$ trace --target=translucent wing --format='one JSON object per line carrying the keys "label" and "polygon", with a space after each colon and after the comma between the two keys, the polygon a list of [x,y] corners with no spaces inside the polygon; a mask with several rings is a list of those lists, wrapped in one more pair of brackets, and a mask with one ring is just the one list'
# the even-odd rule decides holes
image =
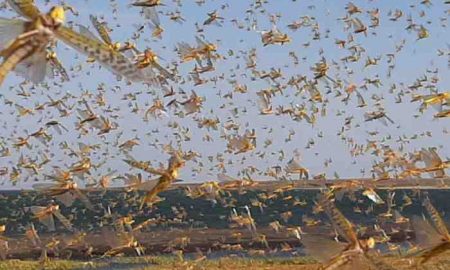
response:
{"label": "translucent wing", "polygon": [[163,171],[149,167],[148,167],[144,169],[146,172],[157,175],[163,175],[167,174]]}
{"label": "translucent wing", "polygon": [[174,75],[172,74],[159,64],[157,63],[153,63],[152,66],[159,71],[161,75],[162,75],[166,78],[168,78],[172,80],[174,80]]}
{"label": "translucent wing", "polygon": [[411,223],[413,227],[415,234],[417,243],[423,248],[428,248],[436,245],[441,242],[442,237],[438,234],[438,233],[432,226],[432,225],[422,218],[418,216],[413,216],[411,220]]}
{"label": "translucent wing", "polygon": [[338,231],[340,235],[346,239],[350,243],[354,244],[358,241],[357,236],[355,232],[353,224],[343,215],[335,205],[333,201],[324,194],[320,200],[325,209],[325,211],[332,223],[334,228]]}
{"label": "translucent wing", "polygon": [[306,253],[312,256],[318,260],[323,263],[328,261],[332,258],[338,255],[346,246],[346,244],[334,241],[317,235],[303,234],[301,238],[301,243],[304,245]]}
{"label": "translucent wing", "polygon": [[[63,81],[69,81],[70,79],[68,74],[66,70],[58,58],[54,59],[53,58],[48,61],[50,62],[52,69],[52,75],[55,74],[61,76]],[[60,128],[58,124],[57,126],[56,124],[55,129],[57,129],[58,133],[61,134]]]}
{"label": "translucent wing", "polygon": [[86,207],[87,208],[90,210],[94,210],[94,208],[92,204],[86,195],[82,193],[79,189],[76,189],[75,191],[77,196]]}
{"label": "translucent wing", "polygon": [[435,151],[431,149],[427,150],[428,149],[422,149],[421,154],[421,156],[423,160],[427,167],[436,167],[441,164],[441,160],[440,158]]}
{"label": "translucent wing", "polygon": [[89,121],[89,124],[94,127],[98,129],[102,129],[104,125],[103,125],[105,121],[105,119],[102,115],[102,117],[96,119],[92,121]]}
{"label": "translucent wing", "polygon": [[101,40],[93,33],[86,27],[82,25],[78,25],[80,34],[85,36],[93,40],[95,40],[99,42],[99,43],[103,43],[103,41]]}
{"label": "translucent wing", "polygon": [[352,20],[353,24],[354,31],[355,33],[364,32],[364,31],[366,28],[364,24],[363,24],[359,18],[355,18]]}
{"label": "translucent wing", "polygon": [[32,212],[35,215],[37,215],[43,212],[46,208],[47,207],[36,206],[32,206],[27,209]]}
{"label": "translucent wing", "polygon": [[182,58],[183,58],[187,55],[191,53],[193,49],[190,45],[185,42],[182,42],[178,43],[178,51]]}
{"label": "translucent wing", "polygon": [[199,46],[202,47],[207,46],[207,43],[201,39],[197,36],[195,38]]}
{"label": "translucent wing", "polygon": [[426,95],[422,96],[422,97],[424,104],[428,105],[429,104],[435,109],[438,111],[442,111],[442,105],[443,105],[441,100],[436,98],[436,95],[434,94],[432,95]]}
{"label": "translucent wing", "polygon": [[257,102],[259,107],[259,110],[262,111],[267,109],[270,108],[271,102],[270,97],[260,92],[257,93],[258,98]]}
{"label": "translucent wing", "polygon": [[75,200],[75,196],[70,192],[65,192],[59,195],[56,195],[55,198],[61,202],[67,207],[68,207],[72,206]]}
{"label": "translucent wing", "polygon": [[225,174],[218,174],[217,177],[218,180],[222,182],[226,182],[235,181],[238,179],[235,179]]}
{"label": "translucent wing", "polygon": [[385,117],[380,117],[382,118],[378,118],[378,119],[384,126],[388,126],[388,124]]}
{"label": "translucent wing", "polygon": [[56,36],[68,45],[86,55],[95,59],[115,74],[126,77],[128,80],[136,82],[142,81],[149,82],[147,78],[144,77],[141,71],[131,61],[122,54],[114,51],[105,45],[96,40],[92,39],[61,25],[55,32]]}
{"label": "translucent wing", "polygon": [[9,250],[8,243],[7,239],[4,239],[0,238],[0,258],[3,260],[5,260],[7,256],[8,250]]}
{"label": "translucent wing", "polygon": [[18,104],[13,105],[16,107],[17,111],[20,114],[18,115],[23,115],[30,114],[30,110]]}
{"label": "translucent wing", "polygon": [[158,185],[159,179],[152,179],[154,180],[149,180],[142,183],[143,184],[138,185],[137,189],[139,190],[150,191]]}
{"label": "translucent wing", "polygon": [[160,25],[160,22],[158,14],[155,8],[153,7],[148,7],[150,8],[145,8],[143,9],[144,17],[152,22],[153,26],[156,27]]}
{"label": "translucent wing", "polygon": [[2,18],[0,18],[0,50],[8,46],[10,42],[11,42],[25,31],[25,22],[21,20]]}
{"label": "translucent wing", "polygon": [[385,114],[383,118],[387,119],[391,124],[392,124],[396,123],[389,117]]}
{"label": "translucent wing", "polygon": [[[195,113],[195,112],[199,111],[200,107],[199,106],[196,102],[189,101],[182,104],[187,114]],[[236,144],[237,145],[236,149],[240,149],[244,147],[245,146],[245,142],[242,139],[238,138]]]}
{"label": "translucent wing", "polygon": [[61,214],[59,210],[58,210],[54,212],[53,213],[58,220],[69,230],[71,231],[72,229],[72,225],[70,221],[65,217]]}
{"label": "translucent wing", "polygon": [[44,49],[40,51],[38,51],[22,61],[21,63],[16,66],[15,71],[17,73],[26,79],[29,80],[35,84],[42,82],[44,80],[47,73],[47,53]]}
{"label": "translucent wing", "polygon": [[133,228],[133,232],[137,231],[148,226],[153,223],[155,223],[155,219],[153,218],[149,218],[151,219],[148,219],[138,224],[138,225]]}
{"label": "translucent wing", "polygon": [[37,191],[45,191],[50,189],[56,186],[54,185],[56,184],[50,183],[37,183],[32,185],[33,189],[35,189]]}
{"label": "translucent wing", "polygon": [[55,225],[54,220],[52,215],[50,214],[42,213],[47,209],[46,207],[36,206],[32,206],[29,208],[32,213],[37,217],[39,221],[47,227],[49,231],[55,231]]}
{"label": "translucent wing", "polygon": [[[68,132],[68,129],[64,126],[61,124],[50,124],[52,125],[47,124],[45,125],[49,127],[50,126],[54,128],[60,136],[61,134],[62,136],[63,130],[67,132]],[[64,80],[66,80],[65,78]]]}
{"label": "translucent wing", "polygon": [[26,40],[17,40],[12,44],[5,50],[1,51],[0,55],[4,58],[4,60],[0,67],[0,85],[8,73],[16,67],[19,63],[32,55],[37,51],[42,50],[42,46],[46,46],[40,42],[38,43],[34,42],[30,42]]}
{"label": "translucent wing", "polygon": [[6,2],[19,14],[30,19],[36,19],[41,13],[39,9],[35,6],[34,1],[35,0],[7,0]]}
{"label": "translucent wing", "polygon": [[57,167],[55,167],[54,170],[54,175],[50,175],[47,177],[53,180],[61,183],[64,184],[66,183],[68,177],[67,176],[67,172],[66,172],[61,169]]}
{"label": "translucent wing", "polygon": [[435,149],[431,148],[429,151],[430,154],[433,161],[436,166],[441,164],[442,162],[441,158],[440,158]]}
{"label": "translucent wing", "polygon": [[52,215],[47,215],[38,218],[41,223],[45,225],[50,232],[52,232],[56,230],[55,228],[55,224],[54,219]]}
{"label": "translucent wing", "polygon": [[90,111],[89,110],[85,110],[77,109],[78,114],[80,115],[82,119],[87,119],[91,117],[92,115]]}
{"label": "translucent wing", "polygon": [[104,239],[107,245],[112,248],[118,246],[119,246],[118,240],[117,237],[117,233],[109,228],[103,227],[102,228],[101,233],[103,237],[101,238]]}
{"label": "translucent wing", "polygon": [[114,226],[116,234],[122,234],[126,233],[126,232],[125,228],[124,223],[119,220],[115,220],[114,222]]}
{"label": "translucent wing", "polygon": [[445,223],[442,219],[439,213],[428,198],[427,197],[424,201],[424,205],[434,224],[436,229],[440,233],[442,237],[448,239],[446,240],[450,240],[450,235],[447,228]]}
{"label": "translucent wing", "polygon": [[140,174],[135,175],[129,174],[125,174],[125,176],[123,180],[126,186],[127,185],[134,185],[138,184],[142,182],[142,175]]}
{"label": "translucent wing", "polygon": [[109,45],[112,45],[112,41],[106,28],[104,23],[100,23],[98,20],[98,18],[92,15],[91,14],[90,19],[93,25],[105,43]]}
{"label": "translucent wing", "polygon": [[286,167],[286,172],[289,173],[294,173],[299,172],[297,171],[304,169],[300,165],[295,159],[291,159],[288,163]]}
{"label": "translucent wing", "polygon": [[165,173],[165,172],[150,167],[149,163],[145,162],[142,162],[134,160],[124,160],[125,162],[131,166],[145,171],[151,174],[162,175],[166,174]]}
{"label": "translucent wing", "polygon": [[436,110],[440,112],[440,110],[441,112],[443,107],[442,103],[437,103],[439,104],[431,104],[432,107]]}
{"label": "translucent wing", "polygon": [[124,55],[129,58],[132,59],[136,58],[137,54],[138,55],[142,53],[136,49],[130,49],[132,50],[127,50],[123,52]]}
{"label": "translucent wing", "polygon": [[435,177],[440,178],[442,178],[446,176],[446,174],[444,170],[442,169],[434,171],[435,175]]}
{"label": "translucent wing", "polygon": [[367,105],[362,95],[357,91],[356,94],[357,94],[358,106],[359,107],[363,107]]}

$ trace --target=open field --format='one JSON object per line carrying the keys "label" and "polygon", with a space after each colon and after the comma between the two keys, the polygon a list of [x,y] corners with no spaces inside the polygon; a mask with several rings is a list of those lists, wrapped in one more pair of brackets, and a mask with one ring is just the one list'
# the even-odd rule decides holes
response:
{"label": "open field", "polygon": [[[49,261],[45,265],[45,269],[272,269],[317,269],[319,264],[311,257],[307,257],[301,241],[294,235],[294,229],[299,228],[304,232],[333,238],[333,230],[324,213],[314,213],[314,205],[319,191],[311,189],[293,189],[277,191],[275,187],[266,186],[266,188],[256,189],[235,190],[223,195],[220,202],[216,203],[204,198],[191,199],[180,188],[161,193],[164,200],[149,210],[138,210],[139,192],[126,192],[119,190],[109,190],[104,193],[97,191],[87,194],[98,210],[109,206],[111,213],[118,213],[123,216],[133,212],[136,224],[149,219],[153,220],[147,227],[134,233],[135,238],[145,251],[145,256],[137,258],[134,248],[122,249],[118,257],[102,257],[111,247],[106,239],[113,236],[105,233],[104,228],[110,228],[113,224],[113,220],[109,220],[99,211],[83,211],[83,205],[78,201],[70,208],[62,207],[62,213],[68,217],[77,231],[69,232],[57,221],[56,232],[52,234],[26,211],[14,211],[14,209],[24,209],[28,206],[48,203],[46,198],[35,192],[27,191],[5,191],[0,194],[0,200],[2,223],[6,225],[5,237],[9,240],[8,260],[0,263],[0,269],[42,269],[39,261],[41,250],[31,245],[24,235],[24,228],[32,222],[38,230],[42,243],[55,244],[55,248],[48,250]],[[358,233],[360,238],[381,237],[380,232],[372,229],[374,224],[381,226],[390,238],[390,243],[401,247],[398,251],[381,258],[398,269],[413,269],[415,258],[406,257],[407,243],[415,243],[415,233],[408,223],[398,223],[394,220],[380,218],[387,210],[385,204],[375,205],[359,190],[355,190],[351,196],[345,196],[336,202],[337,207],[355,224],[361,228]],[[421,191],[399,188],[393,202],[405,218],[422,213]],[[232,208],[241,213],[246,205],[250,206],[258,236],[265,236],[264,242],[244,226],[239,226],[230,220]],[[427,193],[434,202],[439,212],[446,213],[450,210],[449,191],[444,189],[428,189]],[[450,263],[446,254],[418,269],[445,269]],[[268,194],[278,194],[270,199],[265,200],[265,206],[263,210],[251,203],[255,199]],[[80,233],[84,234],[82,242],[69,244]],[[270,224],[277,220],[282,228],[275,230]],[[387,191],[379,189],[378,194],[383,198],[387,198]],[[387,246],[380,243],[377,248],[385,253]],[[408,203],[404,202],[406,197],[412,200]],[[448,222],[448,214],[442,217]],[[92,247],[88,255],[86,247]],[[308,220],[317,221],[311,225]],[[283,215],[288,212],[292,213],[288,216]],[[182,253],[184,260],[179,259]]]}
{"label": "open field", "polygon": [[[33,261],[25,261],[13,260],[4,262],[0,262],[0,270],[7,270],[11,269],[24,270],[36,270],[40,269],[57,270],[80,270],[84,269],[103,270],[111,269],[126,270],[166,270],[177,269],[220,270],[224,269],[231,270],[237,269],[254,270],[316,270],[321,266],[312,259],[308,257],[278,258],[265,258],[261,257],[251,258],[242,258],[235,256],[217,259],[191,260],[181,260],[174,256],[159,256],[155,257],[149,256],[138,258],[119,258],[87,261],[78,261],[54,260],[44,263]],[[428,270],[439,269],[444,270],[450,268],[450,253],[432,262],[425,265],[415,266],[416,259],[412,258],[403,259],[392,257],[385,257],[384,260],[389,263],[398,270],[417,269]],[[363,267],[359,270],[369,269]]]}

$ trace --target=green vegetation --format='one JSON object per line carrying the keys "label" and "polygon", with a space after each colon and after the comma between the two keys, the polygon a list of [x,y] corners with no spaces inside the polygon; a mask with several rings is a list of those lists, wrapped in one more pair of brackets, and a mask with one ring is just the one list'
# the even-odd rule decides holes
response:
{"label": "green vegetation", "polygon": [[154,257],[150,256],[148,257],[118,258],[114,258],[108,261],[104,260],[96,260],[88,262],[60,260],[52,260],[44,264],[36,261],[29,261],[11,260],[0,262],[0,270],[8,270],[12,269],[19,270],[39,270],[37,269],[60,270],[91,269],[101,270],[112,269],[143,269],[147,270],[160,269],[242,269],[258,269],[263,266],[266,269],[284,269],[284,267],[307,266],[313,264],[313,259],[306,257],[284,258],[223,258],[211,260],[181,260],[175,256],[158,256]]}

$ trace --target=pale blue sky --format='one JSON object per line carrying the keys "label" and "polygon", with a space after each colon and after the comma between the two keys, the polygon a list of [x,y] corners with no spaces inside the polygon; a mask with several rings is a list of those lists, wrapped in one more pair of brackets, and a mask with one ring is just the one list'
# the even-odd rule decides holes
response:
{"label": "pale blue sky", "polygon": [[[420,137],[405,146],[405,152],[417,150],[425,146],[437,146],[442,157],[450,157],[449,136],[442,131],[450,128],[448,119],[433,120],[434,108],[429,108],[422,116],[414,117],[418,113],[419,103],[410,103],[410,94],[406,94],[400,104],[395,103],[395,95],[388,92],[394,82],[398,91],[411,85],[428,70],[438,69],[439,81],[436,85],[439,93],[450,89],[449,56],[437,56],[437,49],[449,51],[449,29],[441,24],[447,24],[449,6],[435,0],[429,8],[417,1],[353,1],[365,12],[357,16],[369,26],[371,20],[365,11],[380,8],[380,26],[374,30],[370,29],[367,37],[354,33],[355,43],[365,48],[360,62],[346,64],[355,72],[350,76],[346,75],[339,59],[349,54],[348,50],[340,49],[334,44],[335,38],[346,39],[348,32],[344,32],[344,23],[336,19],[345,16],[345,1],[272,1],[264,6],[266,13],[257,12],[253,15],[258,21],[258,30],[271,30],[268,14],[281,14],[277,27],[292,38],[291,44],[262,47],[259,32],[238,29],[230,22],[233,18],[243,23],[252,1],[209,1],[200,7],[193,1],[182,1],[181,7],[170,1],[163,1],[168,5],[157,9],[164,13],[180,10],[187,22],[180,24],[170,21],[167,16],[160,16],[165,31],[162,40],[151,40],[148,27],[137,43],[138,48],[152,47],[167,63],[180,60],[174,51],[177,42],[184,41],[195,44],[195,22],[202,24],[208,13],[217,10],[226,19],[222,27],[211,25],[204,28],[206,40],[219,44],[218,53],[228,58],[216,62],[216,71],[202,76],[208,78],[224,73],[226,79],[215,84],[211,82],[194,88],[190,81],[181,86],[188,94],[192,90],[206,98],[202,112],[193,117],[219,117],[222,125],[230,118],[242,125],[239,134],[254,127],[258,136],[256,150],[241,155],[224,154],[225,159],[234,162],[226,168],[229,175],[234,176],[245,167],[254,166],[263,172],[269,167],[278,165],[284,167],[296,148],[301,154],[301,164],[310,170],[312,176],[325,171],[331,179],[335,171],[342,177],[361,177],[360,169],[365,169],[367,178],[372,164],[381,160],[369,154],[352,158],[346,145],[337,135],[343,125],[345,117],[354,116],[351,129],[344,133],[359,144],[389,136],[393,138],[384,142],[396,150],[401,145],[395,140],[404,135],[408,137],[431,130],[432,137]],[[114,76],[103,68],[85,63],[84,55],[74,59],[75,53],[60,43],[57,51],[70,74],[76,76],[68,83],[53,86],[53,80],[48,79],[49,89],[37,87],[31,98],[25,99],[9,89],[23,80],[11,73],[1,88],[3,97],[29,108],[36,102],[45,103],[47,94],[60,97],[69,92],[77,96],[81,93],[80,89],[87,90],[96,95],[99,83],[107,83],[106,99],[111,107],[117,107],[119,111],[103,113],[110,116],[117,115],[120,128],[102,138],[93,133],[80,139],[75,131],[76,112],[61,121],[67,125],[71,132],[61,137],[54,133],[53,145],[48,149],[56,156],[42,171],[48,173],[53,165],[71,164],[77,160],[63,155],[57,145],[66,139],[73,147],[79,142],[100,143],[113,142],[119,132],[124,131],[120,141],[139,135],[142,145],[131,153],[136,158],[165,163],[167,156],[147,144],[158,140],[163,143],[176,142],[173,130],[167,126],[170,121],[175,121],[192,132],[192,141],[182,143],[183,150],[199,151],[203,168],[201,173],[193,173],[191,169],[200,167],[191,161],[183,171],[181,179],[198,182],[215,179],[218,170],[213,168],[217,161],[209,162],[208,157],[226,151],[226,141],[220,138],[221,131],[210,131],[215,142],[203,142],[202,137],[207,133],[207,129],[198,129],[191,116],[180,118],[169,110],[169,119],[143,123],[143,111],[138,115],[130,113],[129,101],[121,100],[124,94],[148,90],[141,84],[126,85],[116,81]],[[286,83],[291,75],[300,74],[312,78],[311,66],[320,59],[319,50],[322,49],[329,64],[333,60],[340,64],[341,72],[332,67],[329,74],[361,85],[364,77],[373,78],[378,74],[383,84],[380,88],[370,87],[367,91],[360,89],[369,106],[357,109],[355,96],[346,107],[334,92],[326,94],[325,83],[319,82],[319,90],[328,101],[327,116],[318,119],[314,128],[305,121],[297,122],[286,116],[261,116],[255,103],[257,91],[271,86],[266,80],[249,81],[251,72],[245,69],[245,58],[239,51],[247,51],[252,48],[257,48],[257,69],[267,71],[272,67],[281,68],[285,77],[279,83]],[[81,13],[77,18],[69,13],[67,20],[90,27],[89,15],[103,16],[113,30],[111,39],[123,42],[130,38],[136,25],[145,23],[145,19],[139,15],[140,8],[128,8],[129,1],[98,1],[65,1]],[[58,112],[53,109],[17,120],[11,114],[15,108],[3,105],[1,111],[1,141],[10,148],[14,138],[36,131],[47,121],[58,118]],[[120,173],[130,171],[115,147],[103,144],[99,153],[93,155],[94,164],[104,159],[101,155],[105,153],[108,161],[94,175],[103,173],[109,168],[118,169]],[[375,110],[371,95],[383,96],[386,112],[396,123],[387,127],[378,121],[364,122],[363,113]],[[321,40],[312,40],[311,28],[301,28],[294,32],[285,27],[302,16],[316,17],[322,36]],[[308,94],[294,95],[295,91],[289,88],[283,94],[273,99],[274,108],[278,105],[301,104],[312,105],[307,100]],[[227,82],[231,74],[230,70],[239,64],[241,68],[235,71],[237,82],[248,85],[248,94],[235,93],[232,100],[221,98],[217,95],[232,91],[232,86]],[[405,31],[409,13],[418,25],[424,25],[430,32],[430,38],[416,41],[417,33]],[[391,78],[387,78],[387,53],[395,53],[395,48],[402,40],[406,41],[403,50],[396,55],[396,65]],[[155,94],[150,93],[139,95],[136,101],[142,110],[156,97],[163,98],[160,89],[153,89]],[[23,149],[23,153],[33,158],[47,148],[32,138],[33,150]],[[0,158],[0,166],[12,167],[20,155],[16,152],[10,157]],[[363,68],[366,57],[383,56],[378,66]],[[388,20],[388,11],[398,9],[403,10],[403,17],[396,22]],[[179,68],[181,75],[186,76],[195,63],[182,63]],[[293,50],[301,60],[297,67],[288,55]],[[235,107],[246,112],[234,117],[229,110]],[[290,130],[297,132],[289,143],[284,142]],[[83,65],[82,72],[72,72],[70,66]],[[316,144],[310,149],[304,149],[310,137]],[[328,168],[324,167],[324,160],[330,158],[334,161]],[[230,48],[240,59],[226,56]],[[14,13],[2,11],[1,17],[12,17]],[[369,137],[366,131],[379,131],[377,136]],[[285,151],[285,160],[278,160],[280,150]],[[113,15],[111,3],[118,6],[118,13]],[[273,144],[264,149],[264,141],[271,139]],[[258,151],[267,151],[264,159],[257,156]],[[161,131],[150,136],[144,135],[155,129]],[[420,89],[416,94],[428,94],[427,89]],[[122,87],[120,91],[111,91],[116,84]],[[325,137],[318,139],[317,134],[322,131]],[[94,108],[99,114],[106,108]],[[336,116],[336,111],[345,111],[341,116]],[[329,30],[329,38],[325,38],[325,30]],[[311,45],[307,48],[302,45],[308,41]],[[255,179],[267,178],[254,174]],[[420,11],[425,11],[425,17],[420,17]],[[269,134],[266,128],[272,128],[273,132]],[[23,179],[29,174],[23,170]],[[50,7],[41,6],[44,11]],[[25,182],[22,187],[30,186]]]}

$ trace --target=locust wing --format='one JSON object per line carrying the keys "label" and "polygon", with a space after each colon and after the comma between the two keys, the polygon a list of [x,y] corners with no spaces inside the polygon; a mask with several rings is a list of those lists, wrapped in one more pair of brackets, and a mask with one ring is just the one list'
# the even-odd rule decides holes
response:
{"label": "locust wing", "polygon": [[86,207],[87,208],[92,211],[94,210],[94,207],[87,196],[80,190],[79,189],[75,189],[76,196],[80,199],[80,200]]}
{"label": "locust wing", "polygon": [[358,242],[358,239],[353,225],[338,209],[335,205],[334,202],[330,196],[324,195],[320,198],[321,205],[324,207],[325,211],[332,223],[334,228],[338,231],[341,236],[345,238],[348,242],[354,244]]}
{"label": "locust wing", "polygon": [[440,233],[443,238],[450,242],[450,235],[447,228],[445,223],[442,219],[440,215],[429,199],[430,198],[426,198],[424,201],[424,205],[435,226],[436,230]]}
{"label": "locust wing", "polygon": [[142,182],[142,183],[137,186],[137,190],[150,191],[154,189],[157,185],[159,182],[159,177],[158,179],[154,179]]}
{"label": "locust wing", "polygon": [[440,243],[442,238],[432,225],[421,217],[417,216],[413,216],[411,219],[411,223],[413,227],[415,233],[415,237],[417,242],[421,248],[428,248],[433,247]]}
{"label": "locust wing", "polygon": [[108,32],[108,31],[104,23],[102,23],[98,20],[96,16],[91,15],[90,18],[91,21],[93,25],[99,34],[102,39],[106,44],[111,45],[113,44]]}
{"label": "locust wing", "polygon": [[40,50],[30,56],[17,65],[14,71],[26,79],[31,81],[33,84],[37,84],[43,81],[47,75],[48,69],[47,52],[44,50]]}
{"label": "locust wing", "polygon": [[421,152],[422,158],[425,163],[427,167],[436,167],[440,165],[442,161],[434,149],[423,149]]}
{"label": "locust wing", "polygon": [[28,208],[38,219],[41,223],[45,225],[50,232],[55,231],[55,225],[54,220],[52,214],[49,214],[45,213],[45,212],[47,208],[46,207],[36,206],[32,206]]}
{"label": "locust wing", "polygon": [[41,13],[34,3],[34,0],[7,0],[6,2],[20,15],[33,20],[37,18]]}
{"label": "locust wing", "polygon": [[67,27],[61,26],[55,32],[55,36],[71,47],[88,56],[94,58],[105,67],[117,75],[122,76],[133,82],[140,82],[142,81],[151,83],[152,80],[144,77],[144,75],[133,62],[122,54],[111,49],[105,44],[89,37],[83,35]]}
{"label": "locust wing", "polygon": [[221,173],[217,175],[217,179],[221,182],[223,183],[232,182],[236,181],[237,179],[231,177],[225,174]]}
{"label": "locust wing", "polygon": [[[424,249],[420,253],[421,261],[420,259],[419,264],[422,264],[450,249],[450,241],[445,237],[447,236],[442,235],[437,231],[425,220],[419,217],[415,216],[412,219],[413,228],[414,228],[416,236],[416,240],[419,246]],[[411,254],[412,256],[416,256],[418,254]]]}
{"label": "locust wing", "polygon": [[[50,68],[49,71],[47,73],[50,77],[54,77],[55,75],[59,76],[57,75],[61,76],[62,81],[70,81],[70,78],[67,72],[67,71],[60,60],[56,57],[57,56],[49,58],[47,55],[47,60],[50,65],[49,64]],[[61,133],[60,129],[58,125],[55,126],[55,127],[57,130],[60,135]]]}
{"label": "locust wing", "polygon": [[104,42],[100,39],[86,27],[82,25],[78,25],[79,31],[80,34],[86,37],[96,41],[100,43],[102,43]]}
{"label": "locust wing", "polygon": [[156,63],[152,63],[152,66],[156,69],[157,69],[160,74],[165,78],[168,78],[173,81],[174,79],[175,81],[174,75],[167,70],[158,63],[154,62]]}
{"label": "locust wing", "polygon": [[54,189],[58,187],[58,185],[54,183],[37,183],[32,185],[33,189],[39,192],[47,192]]}
{"label": "locust wing", "polygon": [[363,107],[367,106],[367,104],[364,99],[362,95],[357,91],[356,92],[358,103],[358,107]]}
{"label": "locust wing", "polygon": [[[35,57],[33,55],[40,51],[45,51],[44,49],[45,43],[33,36],[25,39],[17,39],[5,49],[0,52],[0,56],[4,58],[4,62],[0,65],[0,84],[2,83],[7,74],[23,61],[31,56]],[[35,79],[40,79],[41,75],[37,75]],[[44,64],[47,62],[43,58]],[[45,68],[44,70],[44,78],[45,76]],[[33,58],[30,60],[33,61]]]}
{"label": "locust wing", "polygon": [[144,8],[143,10],[144,16],[145,18],[150,20],[153,28],[159,27],[160,25],[160,21],[159,16],[155,8],[153,7],[149,7],[151,8]]}
{"label": "locust wing", "polygon": [[184,42],[179,42],[177,48],[179,53],[182,59],[188,61],[185,59],[184,58],[191,53],[194,49],[188,43]]}
{"label": "locust wing", "polygon": [[14,40],[25,31],[26,26],[25,25],[26,23],[22,20],[14,19],[0,18],[0,50],[4,49],[6,47]]}
{"label": "locust wing", "polygon": [[53,213],[58,220],[70,231],[72,231],[72,225],[70,221],[65,217],[61,214],[59,210],[54,211]]}
{"label": "locust wing", "polygon": [[75,201],[76,199],[76,197],[72,192],[68,191],[54,196],[55,198],[67,207],[71,207]]}
{"label": "locust wing", "polygon": [[151,174],[160,175],[165,175],[165,172],[152,168],[150,166],[149,162],[145,162],[133,160],[134,159],[130,159],[128,160],[124,160],[124,162],[125,162],[132,167],[134,167],[145,171]]}
{"label": "locust wing", "polygon": [[202,48],[208,45],[205,41],[203,41],[200,37],[196,36],[195,38],[199,48]]}
{"label": "locust wing", "polygon": [[319,235],[303,234],[301,237],[301,242],[305,249],[306,253],[312,256],[319,261],[323,263],[327,262],[332,258],[336,256],[343,251],[347,244],[343,243],[334,241]]}

